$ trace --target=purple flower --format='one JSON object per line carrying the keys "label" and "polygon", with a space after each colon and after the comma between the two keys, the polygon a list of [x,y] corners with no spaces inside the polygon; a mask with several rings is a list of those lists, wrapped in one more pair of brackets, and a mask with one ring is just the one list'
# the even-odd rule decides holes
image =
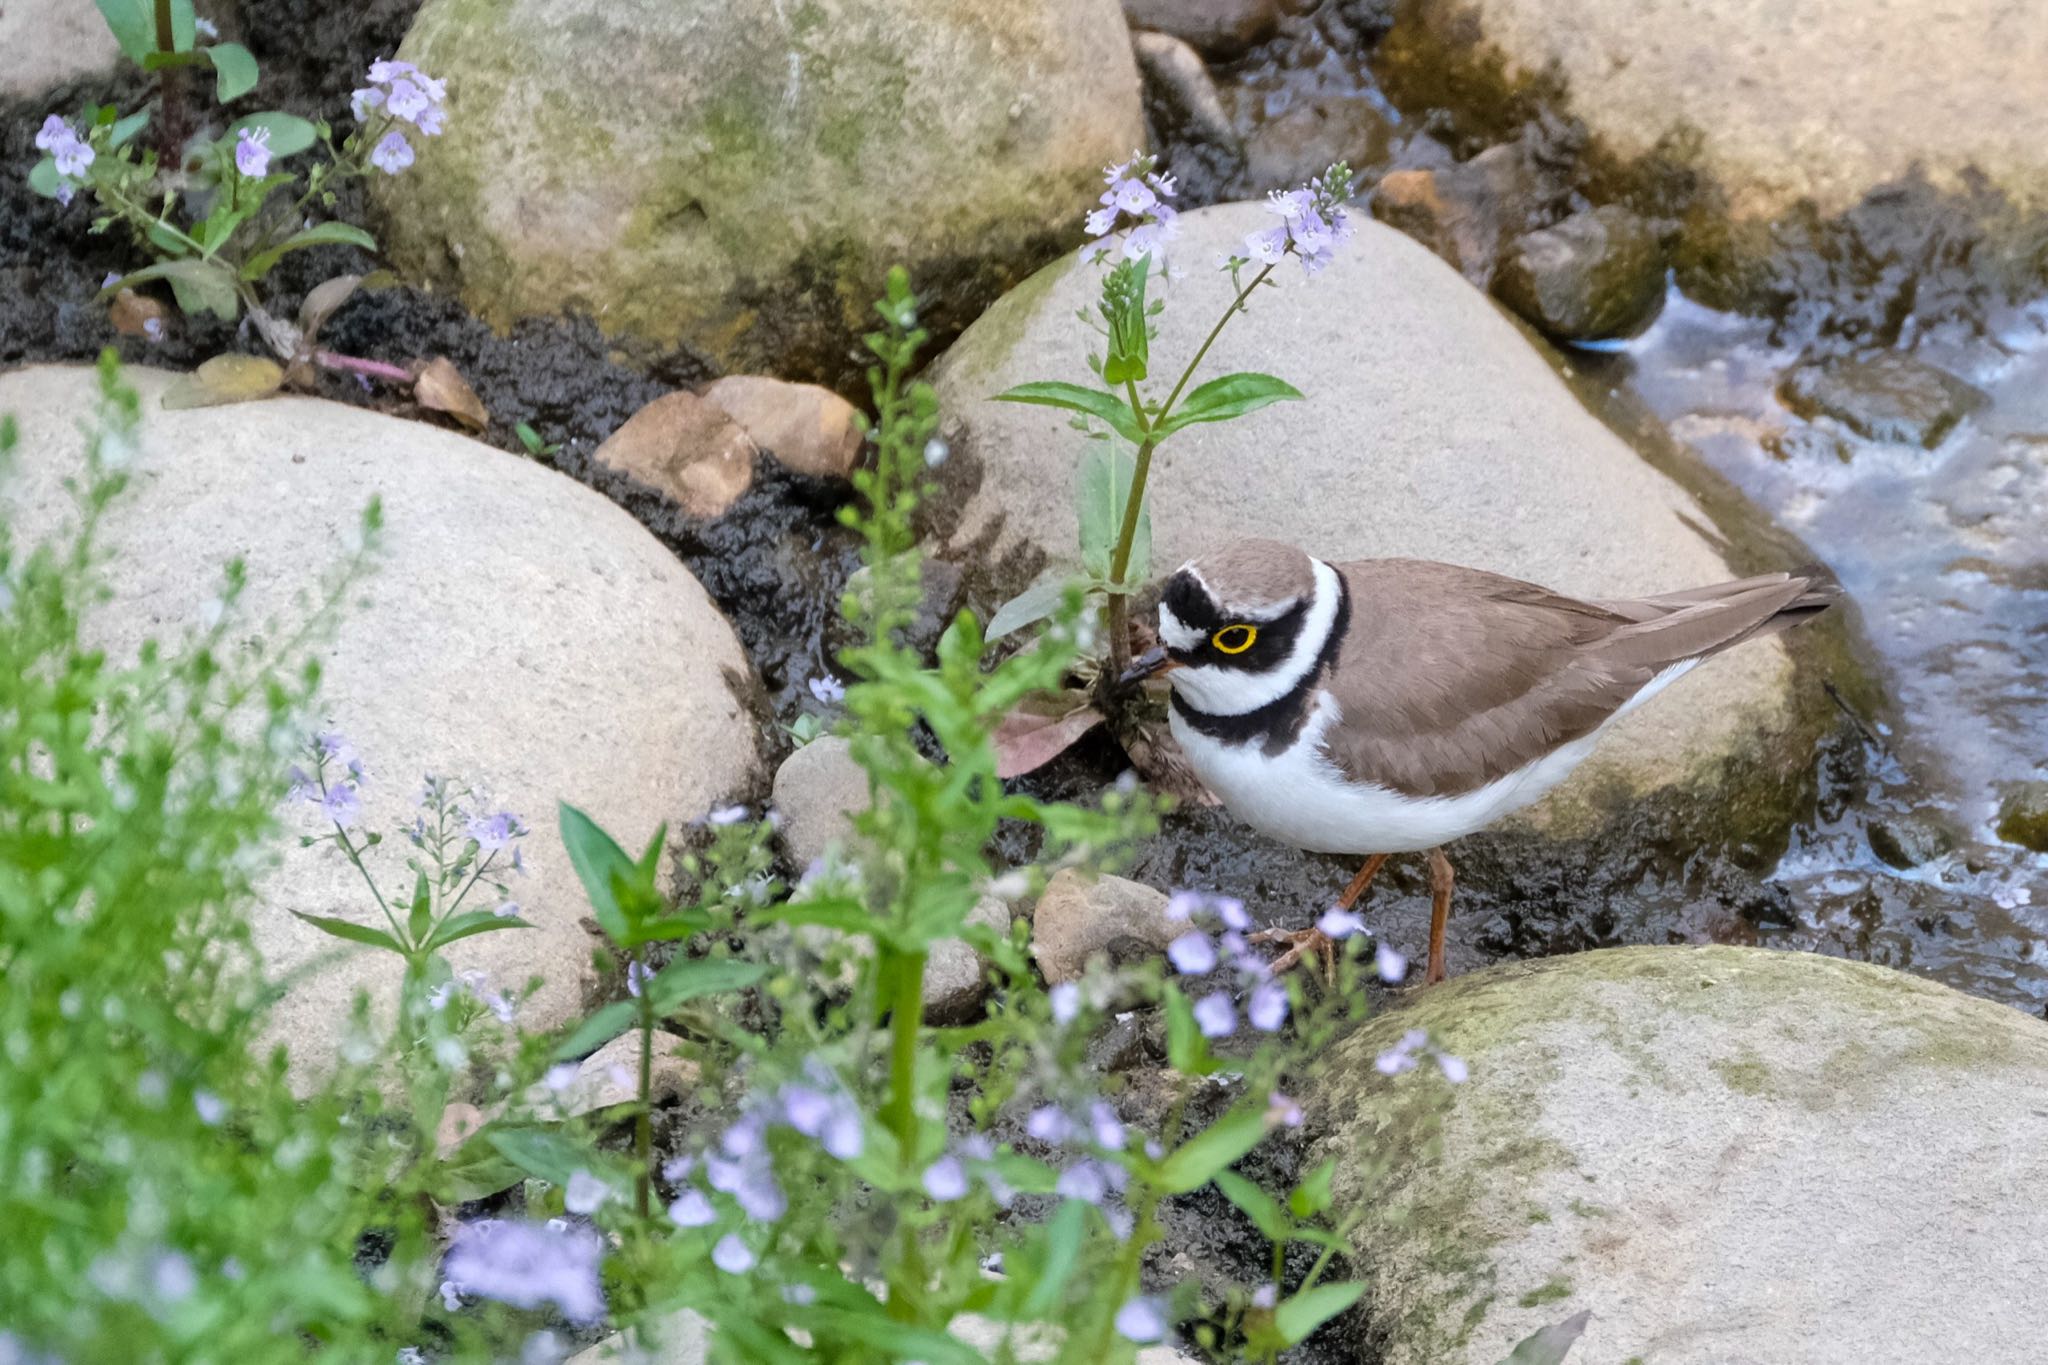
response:
{"label": "purple flower", "polygon": [[755,1265],[755,1255],[736,1234],[728,1233],[714,1247],[712,1253],[713,1262],[721,1271],[736,1275],[743,1274]]}
{"label": "purple flower", "polygon": [[923,1172],[922,1183],[927,1194],[936,1201],[945,1202],[960,1199],[968,1193],[969,1183],[965,1169],[956,1157],[949,1155],[940,1158]]}
{"label": "purple flower", "polygon": [[445,1276],[461,1293],[478,1295],[530,1310],[551,1302],[571,1321],[588,1323],[605,1311],[598,1270],[605,1246],[597,1233],[587,1227],[548,1227],[522,1222],[483,1220],[459,1226],[444,1265]]}
{"label": "purple flower", "polygon": [[705,823],[714,826],[727,826],[747,820],[749,812],[745,805],[732,805],[711,810],[704,818]]}
{"label": "purple flower", "polygon": [[821,1135],[832,1111],[832,1101],[830,1097],[808,1086],[792,1083],[783,1087],[779,1093],[784,1120],[789,1126],[805,1136],[815,1139]]}
{"label": "purple flower", "polygon": [[[1178,193],[1173,178],[1156,171],[1156,159],[1134,152],[1130,161],[1105,168],[1106,189],[1099,200],[1101,207],[1088,213],[1083,223],[1090,237],[1104,238],[1122,226],[1130,228],[1120,249],[1121,258],[1132,261],[1150,253],[1156,263],[1164,264],[1166,244],[1178,233],[1177,212],[1164,202]],[[1089,255],[1097,257],[1108,254],[1100,245],[1090,244]]]}
{"label": "purple flower", "polygon": [[73,130],[69,123],[56,114],[47,117],[34,140],[35,146],[51,155],[60,176],[73,180],[83,176],[97,158],[93,148]]}
{"label": "purple flower", "polygon": [[1122,1150],[1125,1143],[1125,1130],[1115,1109],[1105,1101],[1099,1099],[1091,1102],[1089,1110],[1090,1121],[1096,1145],[1110,1151]]}
{"label": "purple flower", "polygon": [[1269,980],[1257,985],[1251,993],[1247,1006],[1247,1016],[1253,1027],[1264,1032],[1278,1032],[1283,1025],[1289,1010],[1289,996],[1283,983]]}
{"label": "purple flower", "polygon": [[706,1226],[716,1221],[716,1213],[708,1198],[700,1191],[693,1188],[684,1190],[669,1209],[669,1218],[680,1227],[687,1228]]}
{"label": "purple flower", "polygon": [[1082,1160],[1069,1167],[1061,1173],[1056,1183],[1055,1192],[1060,1198],[1075,1199],[1091,1204],[1099,1204],[1108,1193],[1108,1181],[1103,1168],[1093,1160]]}
{"label": "purple flower", "polygon": [[1134,1343],[1143,1344],[1161,1341],[1167,1333],[1168,1325],[1164,1312],[1156,1298],[1138,1297],[1128,1301],[1117,1312],[1114,1322],[1115,1328],[1119,1335]]}
{"label": "purple flower", "polygon": [[388,84],[401,78],[416,74],[418,69],[414,64],[396,59],[381,59],[372,63],[368,69],[367,77],[374,84]]}
{"label": "purple flower", "polygon": [[1244,931],[1250,927],[1250,917],[1246,912],[1242,901],[1236,898],[1219,896],[1212,899],[1211,905],[1227,928],[1236,931]]}
{"label": "purple flower", "polygon": [[494,917],[502,919],[515,918],[521,913],[521,908],[516,902],[507,900],[493,908],[492,913]]}
{"label": "purple flower", "polygon": [[845,697],[845,685],[837,678],[829,672],[810,679],[807,685],[810,692],[817,701],[827,704],[835,704],[843,701]]}
{"label": "purple flower", "polygon": [[1362,918],[1352,912],[1333,907],[1319,917],[1315,927],[1332,940],[1341,940],[1356,934],[1366,932],[1366,926]]}
{"label": "purple flower", "polygon": [[321,804],[327,817],[337,826],[345,829],[354,825],[360,820],[362,811],[360,798],[354,788],[345,784],[336,784],[328,789],[321,799]]}
{"label": "purple flower", "polygon": [[1435,1055],[1439,1067],[1446,1080],[1453,1084],[1462,1084],[1469,1078],[1469,1068],[1462,1058],[1438,1051]]}
{"label": "purple flower", "polygon": [[1074,1129],[1073,1123],[1063,1111],[1052,1105],[1043,1105],[1032,1111],[1026,1121],[1027,1134],[1037,1140],[1055,1145],[1063,1144],[1073,1135]]}
{"label": "purple flower", "polygon": [[467,826],[468,836],[477,842],[481,850],[489,852],[500,851],[528,832],[519,816],[509,811],[501,811],[496,813],[471,819]]}
{"label": "purple flower", "polygon": [[565,1188],[564,1205],[568,1212],[583,1215],[592,1214],[612,1196],[612,1189],[606,1182],[584,1170],[579,1169],[573,1172]]}
{"label": "purple flower", "polygon": [[1252,1307],[1265,1310],[1272,1310],[1277,1304],[1278,1293],[1276,1284],[1269,1282],[1262,1285],[1252,1293],[1250,1302]]}
{"label": "purple flower", "polygon": [[193,1100],[196,1112],[203,1122],[210,1126],[217,1126],[225,1116],[226,1106],[218,1096],[209,1091],[199,1090],[194,1093]]}
{"label": "purple flower", "polygon": [[1350,169],[1341,161],[1304,187],[1269,195],[1267,210],[1281,219],[1280,225],[1247,235],[1244,249],[1249,259],[1270,267],[1291,253],[1301,259],[1305,272],[1312,275],[1332,263],[1336,247],[1354,234],[1343,204],[1350,194]]}
{"label": "purple flower", "polygon": [[655,973],[649,966],[637,959],[628,962],[626,974],[626,985],[630,996],[637,998],[641,996],[646,983],[652,979]]}
{"label": "purple flower", "polygon": [[385,91],[373,87],[357,88],[352,92],[350,105],[352,116],[360,123],[366,120],[369,112],[384,105]]}
{"label": "purple flower", "polygon": [[550,1067],[543,1077],[543,1084],[551,1091],[559,1094],[569,1088],[576,1081],[580,1068],[577,1062],[563,1062]]}
{"label": "purple flower", "polygon": [[234,155],[237,170],[245,177],[260,178],[267,174],[271,158],[269,144],[271,132],[268,128],[243,128],[239,133]]}
{"label": "purple flower", "polygon": [[1227,1036],[1233,1032],[1236,1026],[1235,1012],[1228,994],[1219,990],[1205,996],[1194,1004],[1193,1015],[1203,1036],[1211,1039]]}
{"label": "purple flower", "polygon": [[1193,916],[1206,907],[1207,898],[1203,893],[1186,890],[1177,890],[1170,895],[1164,912],[1168,919],[1180,921],[1192,920]]}
{"label": "purple flower", "polygon": [[1207,936],[1199,931],[1191,931],[1174,939],[1168,946],[1168,955],[1179,974],[1192,976],[1204,974],[1214,969],[1217,959],[1214,945]]}
{"label": "purple flower", "polygon": [[444,1310],[450,1313],[458,1312],[462,1307],[462,1300],[461,1293],[452,1282],[444,1280],[440,1283],[438,1291],[443,1302]]}
{"label": "purple flower", "polygon": [[1054,1022],[1061,1025],[1069,1024],[1077,1017],[1082,1005],[1082,997],[1079,985],[1074,982],[1064,982],[1053,987],[1049,993],[1051,1011]]}
{"label": "purple flower", "polygon": [[1379,942],[1375,949],[1375,962],[1377,972],[1384,982],[1393,983],[1400,981],[1405,975],[1407,970],[1407,961],[1405,956],[1384,942]]}
{"label": "purple flower", "polygon": [[1304,1114],[1298,1103],[1277,1090],[1269,1095],[1265,1119],[1268,1126],[1300,1127],[1304,1119]]}
{"label": "purple flower", "polygon": [[1375,1063],[1376,1070],[1385,1075],[1396,1075],[1412,1069],[1416,1066],[1416,1053],[1426,1044],[1427,1036],[1423,1030],[1413,1029],[1408,1031],[1391,1047],[1379,1055]]}
{"label": "purple flower", "polygon": [[732,1195],[751,1219],[769,1222],[779,1220],[787,1210],[786,1197],[776,1181],[764,1150],[747,1160],[730,1161],[714,1156],[706,1156],[705,1163],[707,1177],[713,1188]]}
{"label": "purple flower", "polygon": [[808,1307],[816,1301],[816,1291],[810,1284],[794,1283],[782,1287],[781,1296],[785,1302],[798,1307]]}
{"label": "purple flower", "polygon": [[432,103],[425,90],[409,77],[400,77],[389,82],[383,108],[393,117],[413,123]]}
{"label": "purple flower", "polygon": [[412,146],[398,130],[393,128],[376,144],[369,156],[370,163],[389,175],[395,176],[414,163],[415,155]]}

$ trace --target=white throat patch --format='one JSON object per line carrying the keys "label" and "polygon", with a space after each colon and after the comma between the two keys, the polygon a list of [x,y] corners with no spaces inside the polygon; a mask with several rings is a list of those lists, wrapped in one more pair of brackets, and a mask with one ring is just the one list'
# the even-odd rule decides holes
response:
{"label": "white throat patch", "polygon": [[[1321,560],[1313,560],[1315,589],[1303,626],[1286,658],[1270,669],[1254,672],[1211,665],[1181,666],[1166,675],[1174,690],[1196,711],[1215,716],[1238,715],[1259,709],[1290,693],[1315,667],[1333,628],[1342,590],[1335,570]],[[1160,634],[1171,648],[1186,650],[1199,646],[1205,636],[1189,628],[1162,605],[1160,612]]]}

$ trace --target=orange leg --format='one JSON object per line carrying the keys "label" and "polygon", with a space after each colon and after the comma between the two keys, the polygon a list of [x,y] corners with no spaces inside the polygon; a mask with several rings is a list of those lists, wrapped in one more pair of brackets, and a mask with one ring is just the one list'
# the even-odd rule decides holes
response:
{"label": "orange leg", "polygon": [[1442,847],[1430,849],[1428,856],[1429,883],[1432,895],[1432,911],[1428,943],[1428,960],[1424,985],[1435,984],[1445,981],[1447,974],[1447,959],[1445,937],[1454,884],[1453,868]]}
{"label": "orange leg", "polygon": [[[1290,945],[1271,963],[1271,970],[1276,974],[1294,966],[1304,955],[1316,958],[1322,964],[1326,983],[1334,984],[1335,942],[1312,924],[1308,929],[1295,931],[1267,930],[1249,936],[1253,942],[1278,941]],[[1336,909],[1350,911],[1364,894],[1390,855],[1376,854],[1369,857],[1336,902]]]}

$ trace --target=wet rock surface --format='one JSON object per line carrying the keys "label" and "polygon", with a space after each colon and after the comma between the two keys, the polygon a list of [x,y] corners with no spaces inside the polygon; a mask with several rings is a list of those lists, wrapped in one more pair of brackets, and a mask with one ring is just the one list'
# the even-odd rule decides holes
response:
{"label": "wet rock surface", "polygon": [[1517,232],[1529,215],[1534,183],[1520,150],[1510,144],[1488,149],[1471,160],[1441,169],[1405,169],[1392,171],[1380,180],[1372,201],[1375,218],[1424,244],[1482,290],[1492,279],[1503,242]]}
{"label": "wet rock surface", "polygon": [[831,379],[859,375],[858,338],[890,264],[903,264],[935,297],[925,322],[943,332],[1071,239],[1106,162],[1129,153],[1142,136],[1138,79],[1117,0],[1054,0],[1024,6],[985,0],[926,9],[912,25],[886,0],[829,0],[794,15],[772,0],[693,8],[620,7],[591,0],[533,10],[477,0],[427,0],[400,52],[449,82],[448,130],[420,150],[418,174],[379,193],[391,220],[387,250],[408,278],[437,280],[494,323],[572,308],[596,316],[607,331],[691,348],[724,366]]}
{"label": "wet rock surface", "polygon": [[725,411],[759,447],[793,473],[821,479],[844,479],[850,474],[859,457],[864,439],[860,413],[842,397],[817,385],[795,384],[765,376],[738,375],[721,378],[706,388],[702,398]]}
{"label": "wet rock surface", "polygon": [[1281,10],[1276,0],[1123,0],[1124,13],[1133,28],[1165,32],[1214,58],[1234,57],[1273,34],[1278,24]]}
{"label": "wet rock surface", "polygon": [[1031,948],[1042,975],[1050,985],[1080,978],[1091,958],[1101,953],[1109,962],[1128,960],[1135,954],[1160,953],[1187,926],[1166,916],[1167,895],[1151,886],[1114,876],[1091,877],[1069,868],[1053,875],[1033,911]]}
{"label": "wet rock surface", "polygon": [[1986,395],[1976,387],[1914,356],[1889,351],[1866,356],[1835,359],[1797,367],[1786,376],[1779,391],[1788,408],[1803,418],[1829,417],[1860,436],[1876,441],[1913,444],[1932,451],[1965,416],[1986,404]]}
{"label": "wet rock surface", "polygon": [[[512,991],[537,972],[546,982],[521,1010],[527,1028],[550,1029],[579,1012],[591,975],[586,903],[555,832],[555,802],[569,799],[631,844],[759,781],[754,729],[743,702],[751,667],[723,617],[687,570],[618,508],[559,475],[446,431],[306,398],[170,413],[159,406],[168,375],[130,370],[147,414],[132,484],[103,529],[113,596],[98,621],[115,656],[197,626],[231,556],[247,562],[249,589],[238,609],[235,638],[247,642],[304,619],[328,575],[345,560],[365,503],[380,496],[387,530],[376,568],[317,654],[324,678],[314,726],[346,733],[369,764],[364,827],[383,831],[410,819],[416,774],[431,771],[479,784],[533,827],[523,852],[537,873],[517,894],[535,930],[476,936],[448,950],[454,967],[486,970],[497,989]],[[35,368],[0,377],[0,409],[18,415],[26,449],[39,453],[0,486],[15,533],[38,537],[72,506],[58,480],[77,469],[76,423],[94,387],[89,369]],[[284,977],[333,952],[336,942],[287,911],[361,919],[374,910],[359,876],[326,846],[296,848],[297,832],[318,833],[311,813],[294,819],[254,915],[255,942],[270,971]],[[399,982],[396,958],[362,951],[300,975],[273,1013],[273,1034],[314,1068],[334,1056],[357,988],[387,1008]]]}
{"label": "wet rock surface", "polygon": [[[1500,967],[1415,993],[1329,1053],[1312,1088],[1310,1113],[1327,1126],[1314,1154],[1336,1157],[1338,1208],[1357,1211],[1369,1320],[1384,1337],[1387,1365],[1492,1365],[1526,1334],[1584,1308],[1594,1315],[1576,1355],[1595,1361],[1866,1360],[2025,1358],[2042,1302],[2044,1213],[2019,1193],[2048,1174],[2036,1131],[2039,1088],[2048,1080],[2048,1027],[2018,1012],[1885,969],[1806,955],[1734,949],[1637,948]],[[1470,1080],[1452,1089],[1426,1069],[1387,1078],[1373,1060],[1409,1028],[1422,1028],[1469,1065]]]}
{"label": "wet rock surface", "polygon": [[1243,153],[1210,75],[1200,57],[1188,43],[1170,34],[1142,31],[1133,34],[1133,48],[1146,79],[1148,95],[1170,121],[1189,136],[1209,142],[1235,156]]}
{"label": "wet rock surface", "polygon": [[1658,235],[1652,226],[1620,206],[1611,205],[1573,215],[1554,226],[1518,236],[1506,247],[1491,286],[1497,297],[1549,336],[1565,340],[1594,339],[1637,332],[1653,318],[1665,295],[1665,263]]}

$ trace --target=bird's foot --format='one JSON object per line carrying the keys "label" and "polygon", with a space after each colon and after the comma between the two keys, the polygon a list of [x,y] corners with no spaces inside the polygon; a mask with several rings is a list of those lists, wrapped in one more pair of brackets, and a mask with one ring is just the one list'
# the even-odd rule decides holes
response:
{"label": "bird's foot", "polygon": [[1337,942],[1315,925],[1299,930],[1267,929],[1249,935],[1248,942],[1274,942],[1288,945],[1269,965],[1269,971],[1278,974],[1292,968],[1305,957],[1311,957],[1320,964],[1325,983],[1334,985]]}

